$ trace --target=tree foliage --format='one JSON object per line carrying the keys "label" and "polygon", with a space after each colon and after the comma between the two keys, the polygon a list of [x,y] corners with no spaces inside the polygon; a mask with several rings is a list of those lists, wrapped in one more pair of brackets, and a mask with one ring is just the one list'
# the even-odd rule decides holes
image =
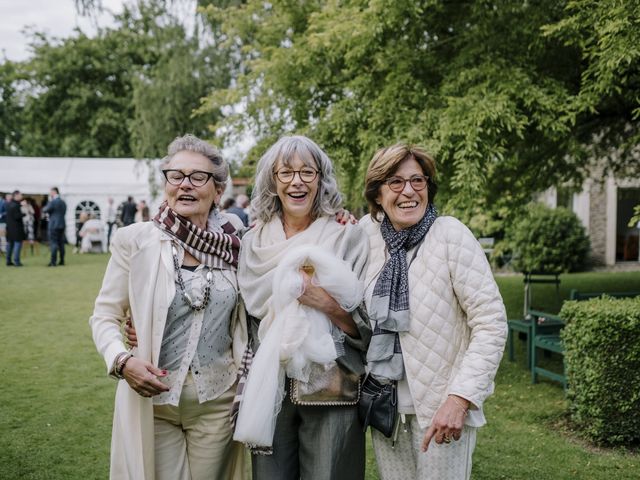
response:
{"label": "tree foliage", "polygon": [[[245,108],[232,111],[220,125],[233,132],[249,129],[259,137],[249,163],[280,134],[293,131],[308,134],[321,143],[337,164],[350,207],[360,206],[364,170],[375,149],[400,140],[425,144],[438,159],[440,190],[447,209],[507,216],[533,193],[571,178],[578,180],[584,175],[593,134],[608,135],[610,113],[631,120],[639,102],[632,89],[637,69],[637,41],[627,56],[612,63],[605,61],[609,51],[595,39],[585,40],[584,36],[595,36],[591,23],[594,17],[611,10],[610,40],[619,46],[635,40],[637,20],[635,2],[481,1],[477,2],[346,0],[292,2],[288,0],[261,1],[249,0],[233,6],[208,5],[205,11],[212,23],[223,26],[227,48],[242,58],[232,89],[212,92],[202,110],[241,102]],[[610,75],[626,72],[627,81],[613,80]],[[620,107],[618,112],[603,109],[610,104]],[[629,163],[624,151],[616,159]],[[622,95],[628,102],[619,104]]]}
{"label": "tree foliage", "polygon": [[0,68],[0,87],[11,115],[0,109],[0,134],[3,138],[3,153],[42,156],[98,156],[152,158],[163,155],[169,142],[177,135],[188,131],[203,136],[210,134],[207,125],[215,120],[216,111],[210,111],[206,116],[194,117],[193,112],[199,105],[200,99],[214,88],[228,85],[227,59],[210,44],[203,43],[197,33],[190,37],[179,19],[169,13],[162,0],[147,0],[126,8],[116,18],[116,27],[101,30],[91,39],[78,30],[70,37],[59,40],[34,32],[31,42],[34,54],[28,61],[17,63],[5,61]]}

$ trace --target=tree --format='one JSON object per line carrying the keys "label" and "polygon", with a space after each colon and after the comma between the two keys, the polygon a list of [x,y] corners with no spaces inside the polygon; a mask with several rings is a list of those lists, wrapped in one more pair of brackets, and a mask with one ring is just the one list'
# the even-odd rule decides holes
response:
{"label": "tree", "polygon": [[[240,5],[224,7],[209,5],[205,10],[211,21],[222,26],[228,50],[234,49],[243,58],[232,89],[212,92],[203,110],[243,102],[246,108],[234,111],[220,124],[233,134],[248,128],[258,137],[257,150],[283,133],[294,131],[311,135],[329,152],[336,164],[351,209],[362,204],[362,182],[369,159],[377,148],[401,140],[427,145],[438,161],[441,205],[467,219],[475,213],[484,213],[488,219],[510,217],[536,192],[569,179],[579,180],[587,173],[591,136],[606,130],[605,114],[584,106],[596,97],[588,94],[592,56],[577,39],[588,32],[589,17],[580,16],[573,23],[566,20],[594,3],[606,4],[612,10],[635,13],[636,6],[619,8],[620,2],[495,1],[451,2],[432,0],[387,2],[358,0],[293,2],[286,0],[267,2],[248,0]],[[636,25],[634,16],[613,35],[622,44],[636,38],[628,30]],[[626,83],[625,112],[638,106],[631,82]],[[599,88],[603,104],[615,103],[609,94],[621,91],[621,84],[612,89]],[[629,79],[638,72],[636,60],[609,70],[628,69]],[[620,162],[629,165],[629,157],[621,156]],[[249,156],[250,164],[260,151]]]}
{"label": "tree", "polygon": [[117,16],[115,27],[101,30],[91,39],[78,30],[69,38],[57,40],[35,32],[31,40],[34,55],[30,60],[19,63],[4,62],[0,71],[0,83],[3,95],[8,96],[7,106],[20,121],[17,135],[12,127],[9,116],[0,111],[0,136],[5,136],[5,150],[14,154],[48,156],[97,156],[155,158],[164,155],[167,145],[174,137],[187,131],[203,136],[210,135],[207,124],[215,120],[215,112],[196,118],[192,114],[202,98],[213,88],[227,85],[226,59],[209,44],[202,41],[197,32],[190,37],[178,18],[167,12],[163,0],[149,0],[127,7]]}

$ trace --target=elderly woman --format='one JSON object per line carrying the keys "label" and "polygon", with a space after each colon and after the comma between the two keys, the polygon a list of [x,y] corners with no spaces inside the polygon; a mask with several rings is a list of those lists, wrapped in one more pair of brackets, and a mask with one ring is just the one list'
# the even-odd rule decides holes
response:
{"label": "elderly woman", "polygon": [[[293,248],[312,245],[332,252],[339,259],[345,261],[359,278],[363,276],[369,243],[358,225],[342,225],[333,218],[342,204],[330,159],[314,142],[303,136],[283,137],[265,153],[258,165],[252,199],[252,213],[257,225],[244,236],[238,273],[238,280],[247,311],[252,320],[252,331],[257,332],[259,323],[266,317],[272,301],[274,270]],[[351,480],[364,478],[365,440],[358,418],[355,402],[328,402],[324,405],[304,405],[292,398],[292,382],[286,380],[286,394],[277,417],[271,452],[252,455],[253,480],[290,479]],[[366,317],[356,308],[353,312],[346,311],[322,288],[311,282],[308,274],[304,273],[304,290],[298,302],[323,312],[331,321],[341,375],[355,374],[356,378],[364,372],[363,359],[371,333]]]}
{"label": "elderly woman", "polygon": [[485,424],[483,402],[493,391],[493,380],[499,365],[507,335],[506,316],[502,300],[483,250],[469,230],[454,217],[439,217],[433,202],[437,191],[434,160],[421,148],[398,144],[377,152],[370,163],[366,176],[365,195],[371,212],[359,223],[368,234],[371,250],[365,281],[365,301],[374,333],[367,356],[369,373],[382,382],[397,381],[399,424],[391,439],[372,429],[373,446],[382,479],[469,479],[477,428]]}
{"label": "elderly woman", "polygon": [[[239,244],[235,226],[218,212],[216,207],[228,177],[228,167],[217,150],[197,137],[187,135],[171,142],[162,172],[165,178],[165,201],[152,222],[140,223],[119,229],[112,240],[112,253],[90,323],[97,348],[104,358],[110,375],[119,379],[116,395],[111,448],[111,479],[242,479],[244,474],[242,445],[233,441],[228,412],[233,401],[239,361],[246,344],[246,320],[236,319],[237,292],[236,272]],[[121,326],[130,312],[136,329],[138,346],[129,352],[122,340]]]}

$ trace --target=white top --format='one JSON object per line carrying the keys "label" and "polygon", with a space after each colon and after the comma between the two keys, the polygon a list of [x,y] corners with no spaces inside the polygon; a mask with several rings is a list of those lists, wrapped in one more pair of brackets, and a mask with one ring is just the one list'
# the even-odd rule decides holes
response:
{"label": "white top", "polygon": [[[212,270],[213,278],[209,302],[203,310],[197,311],[192,310],[184,298],[176,280],[176,292],[168,311],[157,367],[168,370],[167,376],[160,379],[172,388],[154,397],[154,405],[168,404],[178,406],[183,385],[190,370],[193,377],[200,403],[212,400],[220,396],[236,382],[237,370],[232,357],[230,326],[231,314],[236,304],[237,295],[233,286],[219,270]],[[201,265],[193,271],[182,267],[181,272],[186,290],[194,302],[201,302],[206,282],[206,273],[210,270],[205,266]]]}

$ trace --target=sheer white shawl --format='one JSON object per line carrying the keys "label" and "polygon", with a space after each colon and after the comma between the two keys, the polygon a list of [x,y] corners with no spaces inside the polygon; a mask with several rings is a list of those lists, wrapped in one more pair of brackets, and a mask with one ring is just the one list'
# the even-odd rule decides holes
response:
{"label": "sheer white shawl", "polygon": [[322,313],[300,304],[296,299],[302,292],[302,277],[299,270],[302,265],[314,265],[313,282],[327,290],[346,311],[354,311],[362,301],[363,285],[359,279],[366,261],[368,243],[359,228],[353,225],[343,226],[327,216],[317,220],[303,232],[286,240],[280,219],[276,218],[246,235],[243,239],[238,275],[240,287],[249,313],[261,319],[258,335],[261,342],[252,364],[243,395],[235,430],[234,439],[253,446],[268,447],[272,445],[275,421],[284,397],[284,375],[306,381],[311,362],[326,364],[335,359],[337,354],[331,331],[331,323]]}

